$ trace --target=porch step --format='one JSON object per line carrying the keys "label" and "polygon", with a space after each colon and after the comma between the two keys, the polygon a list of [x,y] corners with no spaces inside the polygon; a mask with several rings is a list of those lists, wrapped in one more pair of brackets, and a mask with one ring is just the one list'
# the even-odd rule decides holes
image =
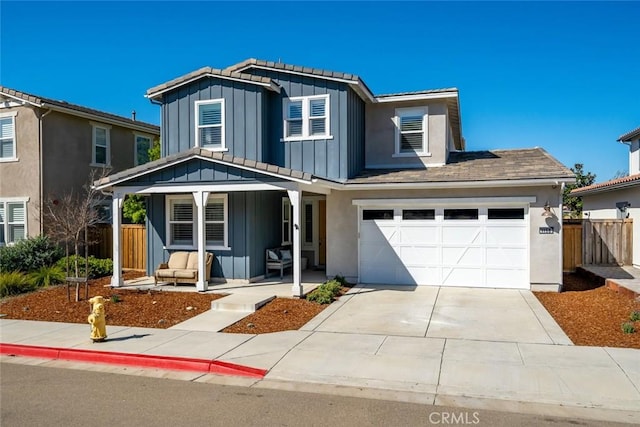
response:
{"label": "porch step", "polygon": [[259,308],[275,298],[275,295],[268,296],[251,294],[234,294],[212,301],[211,306],[212,311],[229,311],[249,313],[255,312]]}

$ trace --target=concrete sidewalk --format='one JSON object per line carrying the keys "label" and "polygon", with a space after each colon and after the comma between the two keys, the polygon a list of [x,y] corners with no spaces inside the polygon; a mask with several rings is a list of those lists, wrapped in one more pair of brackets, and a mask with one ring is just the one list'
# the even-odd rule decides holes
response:
{"label": "concrete sidewalk", "polygon": [[[31,363],[147,375],[156,375],[195,381],[203,381],[260,387],[319,392],[385,399],[553,415],[640,423],[640,350],[527,343],[483,341],[465,339],[343,333],[316,331],[312,323],[304,330],[258,335],[245,335],[171,329],[167,330],[108,326],[108,341],[94,344],[89,340],[89,325],[11,320],[0,320],[0,343],[87,349],[97,351],[210,359],[269,370],[263,379],[224,377],[208,374],[183,372],[175,373],[116,367],[2,356],[2,362]],[[330,307],[323,315],[329,318],[335,310]],[[322,324],[322,319],[314,319],[316,326]]]}

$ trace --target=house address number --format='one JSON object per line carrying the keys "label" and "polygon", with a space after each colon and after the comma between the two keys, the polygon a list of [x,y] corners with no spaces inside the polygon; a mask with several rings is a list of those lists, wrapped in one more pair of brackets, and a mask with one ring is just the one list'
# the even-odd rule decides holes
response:
{"label": "house address number", "polygon": [[554,232],[554,228],[552,227],[539,227],[539,234],[553,234]]}

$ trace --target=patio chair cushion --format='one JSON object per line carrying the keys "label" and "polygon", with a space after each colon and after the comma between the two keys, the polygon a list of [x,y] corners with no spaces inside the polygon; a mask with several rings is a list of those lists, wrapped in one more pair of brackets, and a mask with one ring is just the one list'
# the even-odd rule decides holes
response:
{"label": "patio chair cushion", "polygon": [[269,250],[267,251],[269,259],[277,261],[279,258],[277,254],[273,250]]}
{"label": "patio chair cushion", "polygon": [[[169,269],[182,269],[186,268],[190,253],[188,252],[175,252],[171,254],[167,264]],[[196,257],[197,260],[197,254]]]}
{"label": "patio chair cushion", "polygon": [[167,278],[171,278],[175,277],[175,272],[178,270],[174,269],[160,269],[156,271],[156,276],[158,277]]}
{"label": "patio chair cushion", "polygon": [[198,269],[198,253],[196,252],[190,252],[189,255],[188,260],[186,264],[186,269]]}
{"label": "patio chair cushion", "polygon": [[183,269],[179,270],[176,270],[174,276],[174,277],[179,278],[188,279],[192,279],[196,278],[198,270],[196,269]]}
{"label": "patio chair cushion", "polygon": [[282,250],[281,253],[282,259],[285,260],[290,260],[292,259],[292,255],[290,250]]}

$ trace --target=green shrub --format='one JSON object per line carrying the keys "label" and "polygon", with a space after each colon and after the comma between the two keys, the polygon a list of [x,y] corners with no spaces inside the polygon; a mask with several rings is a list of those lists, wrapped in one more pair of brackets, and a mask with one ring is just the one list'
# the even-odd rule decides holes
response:
{"label": "green shrub", "polygon": [[22,293],[29,292],[35,289],[35,286],[24,273],[17,271],[9,272],[0,273],[0,297],[4,297],[12,295],[16,295]]}
{"label": "green shrub", "polygon": [[331,292],[325,288],[319,287],[307,295],[307,300],[310,301],[315,302],[319,304],[330,304],[333,300],[333,296]]}
{"label": "green shrub", "polygon": [[639,321],[640,319],[640,310],[634,310],[630,315],[630,319],[632,322]]}
{"label": "green shrub", "polygon": [[307,300],[321,304],[328,304],[332,302],[336,296],[340,293],[342,285],[339,281],[333,279],[322,284],[307,296]]}
{"label": "green shrub", "polygon": [[[88,261],[89,267],[89,271],[88,278],[97,278],[111,275],[113,270],[113,261],[110,259],[99,259],[89,255]],[[69,276],[75,276],[75,260],[78,260],[79,277],[86,277],[85,268],[85,258],[80,256],[72,255],[68,256],[69,262]],[[66,276],[67,262],[67,256],[57,261],[56,266],[60,267]]]}
{"label": "green shrub", "polygon": [[635,329],[633,323],[629,322],[626,322],[621,325],[623,333],[628,334],[630,334],[635,332]]}
{"label": "green shrub", "polygon": [[333,280],[338,282],[342,285],[340,286],[348,287],[352,285],[346,280],[344,276],[340,275],[336,275],[333,279]]}
{"label": "green shrub", "polygon": [[31,272],[28,276],[31,281],[35,286],[40,287],[45,287],[56,284],[63,283],[65,279],[65,272],[57,264],[52,266],[46,266],[42,267],[35,271]]}
{"label": "green shrub", "polygon": [[52,265],[63,256],[63,251],[46,236],[39,236],[20,241],[13,245],[0,248],[0,271],[9,272],[14,271],[31,272],[43,267]]}

